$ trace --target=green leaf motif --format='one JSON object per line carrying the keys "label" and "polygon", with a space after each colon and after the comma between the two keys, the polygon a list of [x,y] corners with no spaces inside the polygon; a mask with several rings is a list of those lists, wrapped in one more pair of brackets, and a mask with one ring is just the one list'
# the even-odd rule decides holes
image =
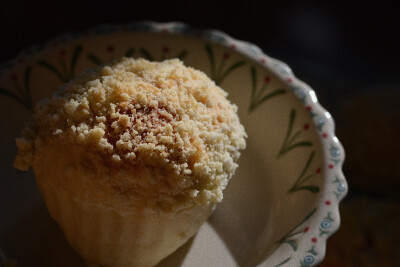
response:
{"label": "green leaf motif", "polygon": [[297,241],[295,240],[290,239],[286,240],[282,243],[286,243],[290,245],[294,251],[297,251],[298,247]]}
{"label": "green leaf motif", "polygon": [[252,85],[252,88],[250,104],[248,112],[251,113],[258,107],[265,102],[270,99],[277,96],[282,95],[286,93],[286,89],[278,89],[265,93],[267,90],[267,84],[265,83],[260,87],[258,87],[257,82],[257,74],[256,70],[254,66],[251,66],[250,69]]}
{"label": "green leaf motif", "polygon": [[205,47],[206,52],[209,60],[211,73],[211,77],[214,79],[216,75],[215,70],[215,60],[213,51],[210,45],[208,44],[206,44]]}
{"label": "green leaf motif", "polygon": [[316,250],[315,249],[315,245],[314,245],[310,248],[312,249],[307,250],[307,252],[315,256],[319,255],[318,254]]}
{"label": "green leaf motif", "polygon": [[19,98],[21,97],[19,96],[13,92],[7,90],[2,88],[0,88],[0,94],[7,96],[14,99],[16,101],[23,105],[24,105],[24,103],[23,99]]}
{"label": "green leaf motif", "polygon": [[187,56],[188,52],[185,48],[184,50],[183,50],[176,55],[175,57],[180,59],[181,60],[182,60]]}
{"label": "green leaf motif", "polygon": [[139,50],[143,57],[148,60],[151,61],[155,60],[154,59],[150,52],[145,48],[141,47]]}
{"label": "green leaf motif", "polygon": [[0,94],[11,98],[26,108],[29,112],[33,113],[33,102],[31,93],[30,88],[30,79],[32,70],[32,66],[28,66],[25,70],[24,78],[23,83],[23,87],[21,87],[17,80],[13,81],[14,88],[15,88],[18,93],[2,88],[0,88]]}
{"label": "green leaf motif", "polygon": [[321,229],[322,228],[319,228],[320,232],[319,237],[320,235],[320,237],[324,235],[328,235],[329,233],[329,231]]}
{"label": "green leaf motif", "polygon": [[314,144],[310,141],[300,141],[298,140],[300,136],[302,130],[298,130],[294,133],[293,134],[293,129],[296,117],[296,110],[293,108],[290,113],[289,118],[289,125],[282,145],[277,157],[278,158],[292,150],[299,147],[310,147]]}
{"label": "green leaf motif", "polygon": [[45,68],[55,74],[61,81],[65,82],[67,81],[66,78],[63,73],[62,73],[55,67],[51,64],[45,61],[39,59],[38,64],[41,66]]}
{"label": "green leaf motif", "polygon": [[129,47],[125,54],[125,57],[132,57],[135,52],[135,48],[134,47],[130,47],[130,49]]}
{"label": "green leaf motif", "polygon": [[74,77],[74,74],[76,66],[78,59],[82,53],[83,49],[81,45],[80,45],[76,47],[75,48],[72,55],[70,63],[69,75],[71,78]]}
{"label": "green leaf motif", "polygon": [[230,73],[246,64],[245,61],[237,61],[228,66],[227,65],[229,58],[230,55],[226,53],[222,56],[218,66],[216,64],[216,58],[213,49],[210,44],[205,44],[205,50],[209,61],[210,67],[210,75],[212,80],[218,85],[220,85],[227,77]]}
{"label": "green leaf motif", "polygon": [[73,78],[74,76],[77,63],[82,53],[83,49],[81,45],[79,45],[73,48],[71,59],[70,57],[69,67],[63,58],[60,58],[58,64],[59,62],[59,67],[55,66],[52,64],[44,60],[40,60],[38,61],[38,65],[48,70],[54,74],[63,82],[67,82]]}
{"label": "green leaf motif", "polygon": [[226,62],[226,59],[224,58],[221,63],[220,68],[217,74],[216,84],[221,84],[222,82],[227,76],[229,74],[236,69],[244,65],[246,63],[243,61],[238,61],[234,63],[225,69],[225,71],[223,71],[223,67],[225,62]]}
{"label": "green leaf motif", "polygon": [[330,213],[329,211],[326,217],[324,217],[324,220],[331,221],[329,222],[334,222],[334,220],[331,215],[331,211]]}
{"label": "green leaf motif", "polygon": [[92,62],[97,65],[101,65],[103,64],[101,60],[94,54],[89,52],[87,55],[87,58]]}
{"label": "green leaf motif", "polygon": [[312,151],[301,173],[293,185],[288,192],[289,193],[293,193],[302,190],[306,190],[311,192],[312,193],[317,193],[319,192],[319,188],[318,186],[310,185],[304,185],[304,183],[314,176],[312,175],[314,174],[306,174],[313,160],[315,155],[315,151]]}
{"label": "green leaf motif", "polygon": [[304,230],[295,230],[297,229],[314,215],[317,209],[315,207],[311,212],[307,214],[304,219],[287,233],[287,234],[277,241],[277,243],[281,244],[286,243],[290,245],[292,247],[293,251],[297,251],[298,247],[298,245],[296,239],[292,237],[294,237],[302,233],[304,233]]}
{"label": "green leaf motif", "polygon": [[288,258],[284,260],[278,264],[273,267],[280,267],[284,265],[291,260],[291,257],[288,257]]}

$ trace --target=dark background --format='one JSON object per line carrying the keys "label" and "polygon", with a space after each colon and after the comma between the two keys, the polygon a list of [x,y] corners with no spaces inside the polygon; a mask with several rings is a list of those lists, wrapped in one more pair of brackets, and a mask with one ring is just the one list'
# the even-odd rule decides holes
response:
{"label": "dark background", "polygon": [[267,54],[286,62],[298,77],[315,89],[322,105],[330,111],[336,122],[338,136],[346,149],[346,159],[344,167],[350,190],[348,195],[341,205],[342,227],[328,242],[326,259],[321,266],[400,266],[400,198],[398,192],[400,188],[400,80],[399,72],[400,46],[398,39],[400,32],[400,9],[396,8],[395,1],[374,1],[373,5],[365,1],[349,1],[331,4],[321,1],[262,1],[258,2],[244,1],[235,2],[213,1],[188,1],[184,2],[164,1],[72,1],[13,1],[0,1],[0,62],[12,59],[22,50],[34,44],[41,44],[65,32],[80,32],[105,23],[123,24],[141,20],[151,20],[161,22],[180,21],[201,29],[219,29],[238,39],[249,41],[257,45]]}

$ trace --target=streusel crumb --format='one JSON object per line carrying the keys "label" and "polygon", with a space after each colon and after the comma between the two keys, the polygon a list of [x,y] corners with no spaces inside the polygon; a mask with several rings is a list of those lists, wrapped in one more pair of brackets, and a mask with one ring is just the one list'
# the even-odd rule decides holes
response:
{"label": "streusel crumb", "polygon": [[[95,158],[107,167],[104,172],[114,172],[118,170],[133,171],[138,167],[147,169],[157,181],[149,183],[119,176],[118,181],[110,181],[108,186],[120,194],[134,199],[138,202],[143,202],[144,192],[153,191],[157,205],[168,208],[180,201],[193,201],[203,203],[215,203],[222,200],[222,192],[238,166],[239,150],[244,149],[246,133],[237,116],[237,107],[226,99],[227,93],[217,86],[203,72],[184,66],[182,62],[176,59],[159,62],[152,62],[142,59],[123,58],[111,64],[87,71],[59,89],[53,95],[36,106],[33,123],[25,130],[24,137],[17,139],[19,153],[15,161],[15,167],[24,171],[35,164],[36,159],[45,149],[59,147],[61,151],[74,151],[88,159]],[[96,168],[96,164],[87,164],[81,168]]]}

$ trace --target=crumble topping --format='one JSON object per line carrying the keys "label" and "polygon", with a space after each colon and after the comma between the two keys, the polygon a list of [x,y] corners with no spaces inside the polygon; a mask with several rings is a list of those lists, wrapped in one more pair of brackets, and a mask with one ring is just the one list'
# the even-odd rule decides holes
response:
{"label": "crumble topping", "polygon": [[[19,152],[15,160],[15,167],[21,170],[26,170],[31,166],[35,168],[42,151],[50,148],[67,147],[83,155],[100,156],[108,171],[133,170],[138,166],[145,166],[159,181],[155,194],[161,206],[169,206],[178,201],[192,200],[203,203],[215,203],[222,200],[222,192],[238,166],[236,162],[240,155],[239,150],[244,149],[246,133],[237,116],[237,107],[226,99],[227,93],[217,86],[203,72],[184,66],[182,62],[176,59],[159,62],[152,62],[142,59],[123,58],[108,65],[87,71],[57,90],[53,95],[36,106],[32,124],[27,127],[22,138],[16,140]],[[125,182],[122,175],[119,181],[109,184],[117,192],[133,192],[130,197],[137,201],[142,191],[148,191],[148,185],[131,180]],[[154,175],[161,171],[162,175]]]}

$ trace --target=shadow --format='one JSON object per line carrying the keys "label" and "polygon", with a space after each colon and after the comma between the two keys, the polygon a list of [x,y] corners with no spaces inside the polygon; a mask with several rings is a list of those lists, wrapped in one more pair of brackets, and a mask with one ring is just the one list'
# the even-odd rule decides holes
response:
{"label": "shadow", "polygon": [[177,267],[182,265],[191,247],[196,236],[196,235],[191,238],[183,245],[179,248],[173,253],[163,260],[158,264],[154,267]]}
{"label": "shadow", "polygon": [[[238,266],[255,266],[260,263],[270,255],[276,248],[276,242],[271,241],[273,234],[272,227],[270,227],[273,215],[272,215],[274,207],[271,202],[274,194],[270,189],[270,183],[266,163],[261,161],[254,153],[250,153],[248,149],[242,157],[243,161],[239,164],[240,167],[224,192],[224,198],[210,217],[209,222],[216,232],[222,239]],[[249,179],[252,177],[261,177],[258,179]]]}
{"label": "shadow", "polygon": [[[47,266],[68,267],[72,266],[77,267],[82,267],[86,266],[85,262],[73,249],[65,238],[61,230],[55,221],[51,219],[43,201],[41,204],[31,209],[31,211],[5,231],[0,234],[1,246],[5,255],[8,259],[17,260],[17,267],[40,267]],[[172,254],[159,263],[157,267],[181,266],[192,245],[193,241],[195,237],[192,237]]]}
{"label": "shadow", "polygon": [[1,233],[1,246],[6,257],[17,261],[17,266],[22,267],[26,266],[33,267],[53,266],[66,267],[74,266],[78,267],[85,266],[84,260],[78,255],[68,243],[59,227],[55,221],[51,219],[43,201],[41,204],[32,208],[28,214],[27,214],[5,231]]}

